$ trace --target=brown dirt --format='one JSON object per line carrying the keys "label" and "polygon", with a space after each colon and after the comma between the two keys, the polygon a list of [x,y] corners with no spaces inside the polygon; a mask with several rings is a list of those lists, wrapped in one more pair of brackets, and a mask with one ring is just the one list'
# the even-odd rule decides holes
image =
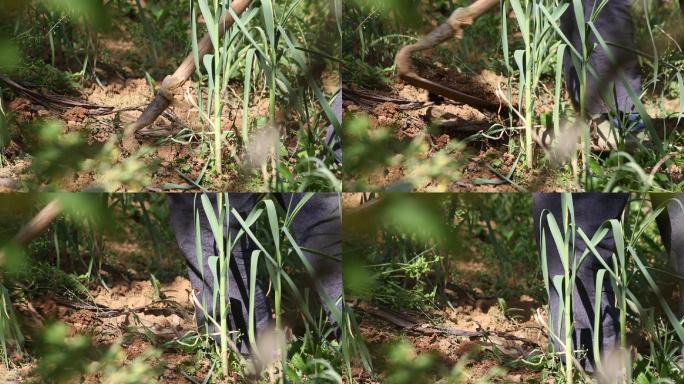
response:
{"label": "brown dirt", "polygon": [[62,115],[62,119],[67,122],[68,125],[73,125],[76,123],[80,123],[84,121],[88,116],[88,112],[85,108],[81,107],[75,107],[68,110]]}
{"label": "brown dirt", "polygon": [[[71,335],[80,334],[89,336],[95,346],[106,347],[118,341],[124,340],[122,346],[127,359],[132,360],[155,346],[144,336],[143,332],[152,332],[158,341],[170,341],[196,329],[193,306],[190,297],[191,287],[188,279],[178,276],[174,280],[159,284],[164,301],[160,303],[155,296],[155,291],[150,281],[119,281],[109,290],[99,286],[90,290],[94,303],[109,309],[129,310],[129,312],[116,316],[100,316],[97,310],[87,308],[78,303],[65,301],[65,299],[46,296],[32,301],[35,312],[27,314],[22,306],[18,304],[18,308],[26,317],[39,318],[44,321],[58,320],[67,324]],[[185,383],[189,381],[183,376],[182,365],[194,365],[195,356],[172,349],[164,350],[160,360],[152,363],[163,363],[164,369],[159,381],[166,383]],[[30,376],[30,371],[35,365],[29,364],[4,372],[0,364],[0,376],[9,380],[23,380]],[[209,369],[208,363],[200,362],[201,368],[193,378],[201,382]],[[85,382],[99,382],[96,377],[85,377]],[[138,310],[144,306],[148,309]]]}
{"label": "brown dirt", "polygon": [[[443,365],[449,369],[468,354],[470,358],[467,368],[470,379],[474,381],[487,375],[492,368],[501,366],[501,357],[496,357],[492,351],[494,348],[503,354],[503,359],[508,362],[519,361],[527,356],[535,349],[545,349],[547,341],[545,334],[535,318],[535,313],[542,305],[526,295],[508,302],[508,315],[503,314],[494,299],[478,298],[477,292],[473,291],[464,294],[454,294],[452,303],[455,308],[442,308],[429,312],[427,316],[402,310],[402,314],[409,313],[417,317],[420,330],[422,324],[430,324],[443,328],[470,331],[488,331],[494,333],[510,335],[525,339],[525,343],[490,334],[487,339],[428,334],[400,329],[397,325],[358,309],[361,333],[372,351],[383,350],[382,346],[393,343],[401,339],[410,343],[418,354],[430,353],[436,354]],[[503,378],[503,382],[526,382],[531,379],[539,379],[539,373],[520,364],[513,368],[509,368]],[[361,383],[376,383],[361,367],[354,367],[354,377]],[[379,360],[383,358],[381,354],[374,354],[374,359]],[[382,379],[384,374],[377,371]]]}
{"label": "brown dirt", "polygon": [[[91,339],[93,346],[105,349],[119,342],[124,356],[121,363],[127,363],[153,348],[163,351],[160,358],[148,360],[151,365],[163,365],[163,371],[158,379],[160,383],[186,384],[190,381],[182,374],[191,369],[195,380],[201,383],[210,368],[211,361],[173,347],[163,348],[161,343],[170,342],[197,329],[194,308],[191,297],[192,287],[187,277],[183,274],[160,281],[158,291],[150,281],[149,260],[156,257],[150,239],[140,236],[141,227],[137,225],[126,225],[118,232],[104,236],[103,246],[109,256],[99,273],[108,286],[93,282],[88,285],[88,300],[77,300],[62,296],[60,292],[52,292],[30,300],[18,300],[14,302],[15,307],[22,316],[22,323],[29,338],[33,330],[39,330],[54,319],[67,325],[70,335],[86,335]],[[3,380],[25,382],[31,377],[31,371],[36,366],[34,361],[26,362],[24,357],[18,356],[14,361],[23,363],[9,371],[0,363],[0,384],[5,384]],[[162,251],[168,256],[158,261],[158,271],[179,271],[179,251],[174,243],[168,243]],[[81,383],[98,383],[102,381],[97,377],[83,377]],[[148,335],[154,335],[153,342]]]}
{"label": "brown dirt", "polygon": [[363,193],[346,193],[342,195],[342,209],[352,209],[360,206],[362,202],[364,195]]}
{"label": "brown dirt", "polygon": [[[479,130],[484,130],[495,124],[503,123],[502,117],[496,113],[472,107],[429,95],[427,91],[405,84],[396,78],[387,91],[362,89],[352,85],[344,103],[345,113],[363,113],[370,117],[371,129],[379,127],[392,127],[395,140],[408,141],[423,136],[431,149],[423,155],[428,158],[454,140],[461,141]],[[515,192],[517,188],[499,178],[488,166],[492,166],[500,173],[507,174],[516,158],[506,149],[510,140],[520,140],[507,134],[493,139],[483,138],[470,142],[463,152],[453,158],[455,164],[463,163],[458,168],[463,178],[447,187],[451,192]],[[486,70],[475,76],[469,76],[436,64],[422,74],[426,77],[487,100],[497,100],[496,91],[505,86],[505,78]],[[554,180],[554,172],[520,171],[518,167],[512,180],[524,188],[547,192],[567,190],[568,186]],[[369,176],[367,182],[375,188],[383,188],[399,181],[407,175],[407,170],[397,166],[378,170]],[[456,126],[468,126],[468,133],[451,126],[430,129],[430,124],[436,124],[447,121]],[[428,184],[418,187],[417,191],[430,191],[436,186]],[[501,184],[485,184],[482,180],[499,181]]]}
{"label": "brown dirt", "polygon": [[[200,115],[196,107],[196,84],[189,81],[176,94],[175,100],[169,110],[177,119],[171,120],[161,117],[149,129],[153,133],[139,138],[134,145],[124,145],[120,142],[105,167],[110,167],[131,157],[131,149],[138,149],[141,144],[147,146],[152,152],[140,158],[145,170],[134,172],[133,176],[150,175],[151,181],[145,183],[147,191],[174,191],[170,185],[188,185],[188,181],[177,173],[182,173],[192,180],[197,180],[205,167],[208,156],[199,147],[196,139],[189,145],[168,140],[184,129],[199,133],[207,129],[201,122]],[[136,44],[124,25],[104,38],[100,41],[108,60],[99,64],[96,73],[102,85],[90,80],[80,92],[80,99],[96,105],[111,107],[117,110],[126,108],[145,107],[155,96],[145,77],[145,61],[144,44]],[[70,109],[62,113],[50,111],[22,96],[7,102],[7,107],[20,123],[29,123],[38,118],[50,118],[62,121],[67,132],[81,133],[90,145],[98,148],[114,138],[121,136],[126,125],[136,120],[142,114],[141,110],[126,111],[104,116],[89,116],[86,110],[79,107]],[[236,131],[225,147],[224,159],[226,163],[222,177],[205,177],[204,186],[213,190],[246,191],[252,169],[244,168],[241,160],[245,155],[240,152],[236,158],[229,150],[239,146],[237,141],[242,117],[242,85],[238,84],[224,94],[224,101],[228,107],[224,109],[222,124],[224,131]],[[0,179],[11,178],[17,185],[33,183],[30,167],[31,161],[27,146],[20,141],[11,143],[3,152],[9,163],[0,165]],[[67,177],[56,188],[67,191],[78,191],[99,186],[107,177],[106,170],[81,171]],[[299,120],[292,110],[278,112],[278,122],[287,147],[292,154],[298,144]],[[268,115],[268,93],[260,92],[252,96],[250,113],[252,120]],[[328,92],[339,88],[339,75],[335,73],[324,73],[322,86]],[[172,57],[161,58],[155,68],[173,68]],[[136,192],[138,188],[131,190],[122,188],[116,192]],[[157,85],[161,84],[163,77],[156,79]],[[293,155],[290,161],[296,161]],[[18,136],[25,136],[21,131]]]}
{"label": "brown dirt", "polygon": [[429,65],[425,62],[421,63],[420,60],[415,64],[420,68],[426,68],[427,70],[423,75],[429,79],[449,87],[484,100],[493,101],[499,99],[496,95],[497,88],[502,87],[506,79],[487,70],[482,71],[479,75],[474,76],[466,74],[454,68],[445,68],[441,63],[437,62],[433,65]]}
{"label": "brown dirt", "polygon": [[[119,142],[115,161],[124,161],[143,144],[151,149],[151,153],[142,157],[142,163],[155,172],[148,172],[152,179],[146,190],[151,191],[175,191],[168,188],[168,184],[187,185],[188,181],[178,174],[177,169],[193,180],[198,179],[206,164],[206,156],[200,156],[197,141],[190,145],[162,139],[171,138],[184,129],[200,133],[207,128],[202,126],[200,116],[195,104],[195,84],[188,81],[176,95],[174,102],[168,110],[176,117],[174,122],[161,116],[148,130],[150,134],[137,137],[135,146]],[[142,110],[154,97],[145,78],[122,79],[114,76],[102,87],[94,83],[82,92],[82,100],[98,105],[111,107],[116,110],[141,107],[139,110],[126,111],[104,116],[88,116],[87,111],[79,107],[68,110],[61,114],[52,113],[24,98],[18,98],[10,102],[8,106],[20,122],[27,123],[39,117],[54,118],[63,121],[67,132],[77,132],[83,134],[90,146],[101,146],[117,136],[121,136],[126,125],[137,120]],[[211,185],[218,190],[245,191],[245,183],[250,170],[226,165],[223,177],[211,180]],[[243,112],[240,108],[226,108],[222,118],[223,131],[236,131],[225,148],[224,158],[235,164],[244,164],[230,153],[228,148],[238,146],[237,140]],[[297,118],[294,111],[278,111],[277,122],[282,127],[280,133],[289,152],[293,153],[299,143],[296,137],[298,133]],[[14,159],[11,148],[4,153],[11,161],[7,166],[0,168],[0,172],[29,181],[26,164],[30,165],[30,159],[21,147]],[[60,185],[60,190],[77,191],[96,186],[102,176],[95,171],[82,171],[75,174]],[[268,115],[267,95],[254,95],[251,111],[252,118]],[[226,95],[225,104],[235,106],[242,105],[240,89]],[[136,192],[125,189],[121,189],[116,192]]]}
{"label": "brown dirt", "polygon": [[[172,136],[186,127],[198,132],[202,129],[199,125],[199,114],[184,97],[194,92],[194,85],[188,82],[176,98],[176,102],[168,109],[180,119],[173,122],[161,117],[152,127],[159,132],[153,136],[144,138],[141,143],[152,148],[152,153],[142,158],[143,163],[153,170],[158,162],[160,167],[152,175],[152,182],[148,189],[153,191],[162,190],[163,184],[188,184],[185,180],[176,173],[176,169],[184,168],[184,172],[191,178],[196,179],[203,168],[205,160],[200,158],[186,145],[169,141],[159,144],[158,139]],[[46,109],[23,97],[19,97],[8,102],[8,110],[12,112],[19,123],[28,123],[38,118],[50,118],[60,120],[64,123],[67,132],[75,132],[83,134],[89,145],[100,146],[117,136],[121,135],[126,124],[133,122],[140,116],[141,111],[127,111],[104,116],[89,116],[86,109],[79,107],[72,108],[60,114]],[[105,43],[106,48],[113,53],[112,60],[117,64],[105,66],[118,68],[114,71],[97,70],[104,87],[94,83],[86,87],[81,93],[81,100],[94,104],[111,107],[117,110],[127,108],[144,107],[151,101],[153,94],[145,78],[124,78],[120,72],[132,73],[126,62],[115,62],[119,56],[123,60],[129,60],[126,55],[118,54],[122,40],[107,39]],[[11,162],[0,169],[1,176],[21,180],[29,181],[30,157],[25,155],[23,145],[17,144],[18,149],[3,153]],[[99,175],[94,171],[84,171],[76,173],[62,183],[59,189],[77,191],[92,187],[99,182]],[[114,161],[122,161],[130,156],[121,147]],[[227,117],[225,126],[232,127],[232,123]],[[236,174],[227,176],[234,179]]]}

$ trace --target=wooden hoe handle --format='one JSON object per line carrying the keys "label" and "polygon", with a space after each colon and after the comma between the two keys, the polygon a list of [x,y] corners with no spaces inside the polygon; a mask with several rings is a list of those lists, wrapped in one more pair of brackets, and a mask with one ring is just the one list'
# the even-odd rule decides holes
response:
{"label": "wooden hoe handle", "polygon": [[[27,245],[33,240],[39,236],[48,228],[50,224],[62,214],[63,208],[61,204],[58,200],[52,200],[21,229],[13,239],[13,243],[21,247],[25,247]],[[0,249],[0,271],[6,262],[6,256],[4,251]]]}
{"label": "wooden hoe handle", "polygon": [[[196,70],[193,53],[189,53],[173,74],[165,78],[156,96],[136,122],[126,127],[124,136],[132,136],[139,130],[150,125],[170,106],[173,101],[174,92],[184,84]],[[213,46],[209,34],[206,34],[198,44],[199,58],[201,63],[204,56],[213,49]],[[230,12],[226,11],[220,18],[219,38],[221,38],[225,33],[235,22]],[[252,0],[233,0],[230,7],[235,14],[239,17],[248,8]]]}

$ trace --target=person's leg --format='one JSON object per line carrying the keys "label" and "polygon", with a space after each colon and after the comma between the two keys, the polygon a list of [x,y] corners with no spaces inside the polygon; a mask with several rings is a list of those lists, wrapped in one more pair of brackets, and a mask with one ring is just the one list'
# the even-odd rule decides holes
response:
{"label": "person's leg", "polygon": [[[587,357],[580,361],[586,371],[593,372],[592,340],[592,332],[594,317],[595,287],[596,273],[603,267],[596,258],[591,256],[586,258],[577,271],[573,301],[574,349],[587,351]],[[559,313],[561,299],[558,293],[553,287],[553,276],[563,275],[563,268],[560,255],[550,234],[547,220],[540,217],[546,209],[552,214],[559,226],[563,226],[560,194],[552,194],[534,193],[533,198],[533,210],[536,242],[541,248],[541,230],[543,225],[545,232],[546,250],[550,284],[549,312],[554,334],[564,341],[564,330],[562,317]],[[620,218],[628,199],[628,194],[581,193],[572,195],[576,226],[584,231],[590,239],[605,221]],[[602,287],[601,310],[603,316],[599,338],[602,350],[606,351],[617,345],[618,337],[617,332],[618,314],[614,304],[614,294],[610,284],[606,284]],[[613,236],[609,234],[598,244],[597,249],[603,258],[609,258],[614,252],[615,245]],[[581,256],[587,246],[578,235],[575,240],[576,247],[575,256]],[[565,351],[559,340],[552,338],[556,353]]]}
{"label": "person's leg", "polygon": [[[655,208],[659,205],[671,200],[667,205],[667,209],[657,218],[657,222],[663,243],[669,255],[673,268],[677,274],[684,276],[684,194],[652,194],[651,199]],[[680,282],[679,287],[679,316],[684,317],[684,282]]]}
{"label": "person's leg", "polygon": [[[326,295],[334,302],[337,309],[341,309],[343,302],[342,259],[342,249],[340,195],[336,193],[315,193],[301,208],[294,218],[291,228],[293,236],[303,250],[304,255],[311,264],[316,274],[315,278]],[[281,204],[287,211],[293,211],[306,195],[302,194],[280,194],[279,199]]]}
{"label": "person's leg", "polygon": [[[342,164],[343,153],[342,150],[342,142],[341,138],[336,131],[333,125],[329,125],[326,130],[326,142],[328,146],[333,153],[336,161],[338,164]],[[342,124],[343,106],[343,98],[342,89],[340,89],[339,94],[336,98],[333,103],[332,108],[334,114],[337,118],[340,124]]]}
{"label": "person's leg", "polygon": [[[615,46],[620,46],[630,48],[634,47],[634,28],[631,16],[631,10],[632,0],[610,0],[600,12],[594,23],[602,38],[607,44],[615,44],[610,51],[619,65],[619,69],[614,67],[606,51],[602,49],[595,35],[591,32],[588,44],[589,49],[596,46],[589,59],[590,66],[596,71],[597,77],[587,74],[586,95],[586,112],[589,116],[610,112],[617,112],[608,106],[617,106],[617,111],[624,113],[633,112],[634,106],[623,81],[617,76],[618,70],[622,71],[629,85],[637,96],[641,91],[641,81],[636,53]],[[571,3],[568,9],[561,18],[561,29],[578,52],[582,52],[582,45],[573,7]],[[565,77],[569,93],[577,108],[579,102],[580,82],[578,72],[574,67],[569,47],[564,62]],[[589,20],[592,14],[601,2],[594,0],[582,0],[585,21]],[[605,90],[609,90],[609,99],[607,106],[601,94],[606,94]]]}
{"label": "person's leg", "polygon": [[[219,322],[219,311],[216,282],[209,263],[210,257],[218,255],[218,248],[208,220],[203,208],[200,195],[190,194],[169,195],[169,203],[171,214],[171,222],[180,248],[187,262],[191,283],[199,301],[210,316]],[[247,334],[249,295],[249,267],[253,245],[247,236],[243,236],[233,247],[230,263],[229,284],[228,292],[230,309],[228,320],[230,330],[239,331],[243,336]],[[259,332],[269,324],[271,312],[260,282],[256,284],[255,301],[255,327]],[[258,200],[258,194],[229,194],[228,198],[231,209],[235,209],[242,217],[246,217]],[[210,334],[217,334],[217,327],[206,318],[202,309],[196,307],[197,322],[200,327],[206,326]],[[233,239],[241,227],[231,214],[229,233],[224,225],[225,234],[230,233]],[[248,348],[243,338],[237,341],[241,352],[248,353]],[[215,212],[218,210],[216,194],[208,195]],[[200,224],[198,231],[201,244],[197,243],[196,223]],[[196,253],[198,245],[201,249],[201,255]],[[227,242],[227,237],[223,240]]]}
{"label": "person's leg", "polygon": [[[208,221],[201,215],[196,221],[195,212],[195,204],[201,210],[200,195],[190,194],[170,194],[168,198],[171,221],[171,226],[175,234],[176,240],[188,266],[189,278],[198,300],[206,308],[209,315],[215,317],[214,311],[207,304],[213,302],[213,281],[203,278],[211,275],[208,259],[208,255],[213,255],[215,251],[215,244]],[[214,333],[214,328],[208,324],[203,311],[196,307],[196,318],[199,327],[209,326],[208,330]],[[196,240],[200,242],[201,255],[196,253]],[[199,224],[199,239],[196,239],[195,224]]]}
{"label": "person's leg", "polygon": [[[245,233],[233,245],[230,264],[229,287],[229,293],[231,309],[232,325],[238,327],[242,334],[244,343],[239,347],[245,352],[248,327],[250,291],[249,287],[251,258],[252,254],[257,248],[249,236]],[[254,292],[255,312],[254,324],[257,335],[271,324],[272,312],[261,279],[257,279]],[[236,210],[244,221],[263,195],[252,193],[229,193],[228,198],[230,210]],[[232,213],[229,222],[230,234],[233,241],[240,230],[241,226]],[[228,240],[226,237],[226,248]]]}

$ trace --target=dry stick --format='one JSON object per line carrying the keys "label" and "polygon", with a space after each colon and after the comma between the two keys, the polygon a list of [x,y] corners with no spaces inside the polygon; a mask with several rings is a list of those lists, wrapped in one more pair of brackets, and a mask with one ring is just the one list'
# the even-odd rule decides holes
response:
{"label": "dry stick", "polygon": [[395,325],[403,330],[426,334],[440,334],[458,337],[477,338],[482,338],[490,336],[496,336],[504,339],[518,341],[530,345],[536,344],[528,339],[516,336],[506,332],[492,331],[485,330],[475,331],[464,330],[453,328],[441,327],[424,324],[419,324],[405,318],[400,314],[378,307],[374,307],[364,304],[359,305],[352,305],[352,307],[359,309],[364,312],[384,320]]}
{"label": "dry stick", "polygon": [[61,297],[54,297],[55,302],[59,305],[79,310],[85,310],[98,313],[98,317],[105,318],[109,318],[138,313],[167,313],[174,314],[182,318],[187,319],[191,317],[187,312],[178,302],[171,300],[161,300],[152,302],[146,305],[135,307],[114,308],[96,303],[89,303],[83,304]]}
{"label": "dry stick", "polygon": [[[124,138],[132,138],[137,131],[154,123],[157,118],[170,106],[174,99],[174,92],[184,84],[196,70],[195,62],[193,53],[190,53],[173,74],[165,78],[156,96],[136,122],[127,126],[124,132]],[[203,57],[214,48],[213,47],[209,34],[207,33],[198,44],[199,61],[202,62]],[[230,12],[226,11],[222,16],[220,22],[221,28],[219,28],[219,39],[225,34],[226,30],[230,28],[235,22]],[[230,6],[233,12],[238,16],[242,14],[250,4],[252,0],[233,0]]]}
{"label": "dry stick", "polygon": [[[13,243],[21,247],[27,246],[30,242],[43,233],[54,220],[61,215],[63,208],[61,204],[58,200],[52,200],[28,223],[21,229],[13,239]],[[6,259],[5,251],[0,250],[0,267],[4,266]]]}
{"label": "dry stick", "polygon": [[97,105],[50,93],[42,94],[31,89],[27,86],[13,80],[6,76],[0,74],[0,82],[2,82],[19,93],[50,110],[54,110],[63,112],[71,108],[81,107],[86,110],[87,114],[92,115],[103,115],[112,113],[114,108]]}
{"label": "dry stick", "polygon": [[499,0],[478,0],[469,6],[456,9],[445,23],[441,25],[415,43],[401,48],[396,57],[396,63],[397,71],[401,79],[407,83],[427,90],[432,93],[463,103],[495,111],[499,111],[499,105],[462,92],[427,79],[417,74],[412,64],[411,55],[415,52],[432,48],[450,39],[455,35],[459,40],[462,36],[464,28],[470,25],[478,18],[499,4]]}

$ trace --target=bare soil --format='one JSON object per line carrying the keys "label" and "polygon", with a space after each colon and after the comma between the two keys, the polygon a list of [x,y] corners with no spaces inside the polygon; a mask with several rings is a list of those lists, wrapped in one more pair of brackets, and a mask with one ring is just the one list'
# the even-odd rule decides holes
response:
{"label": "bare soil", "polygon": [[[140,116],[143,108],[151,101],[153,94],[145,78],[120,78],[116,77],[102,87],[94,83],[82,91],[82,100],[97,105],[111,107],[117,110],[134,108],[138,110],[129,110],[104,116],[89,116],[88,111],[81,107],[72,108],[63,113],[51,111],[22,97],[12,100],[9,105],[9,111],[13,112],[20,123],[29,123],[39,118],[57,119],[63,122],[67,132],[77,132],[85,137],[89,146],[101,147],[111,139],[122,136],[125,125],[133,122]],[[141,159],[144,164],[156,170],[151,176],[151,183],[146,190],[152,191],[173,190],[164,187],[165,183],[184,185],[188,182],[175,171],[182,168],[185,175],[194,180],[198,178],[205,165],[206,160],[198,156],[190,145],[167,140],[186,128],[201,133],[200,119],[196,108],[189,102],[194,96],[194,84],[188,81],[169,110],[178,120],[172,121],[163,117],[157,120],[150,129],[153,134],[139,138],[140,144],[148,146],[152,151]],[[10,164],[1,170],[0,178],[29,179],[28,169],[32,160],[26,154],[21,142],[14,141],[9,147],[17,149],[8,156]],[[64,180],[60,190],[78,191],[97,185],[99,175],[93,171],[75,173]],[[224,116],[224,129],[233,129],[241,111],[229,111]],[[216,185],[238,180],[239,176],[235,171],[224,176],[224,180],[215,180]],[[131,155],[121,144],[119,140],[117,161],[123,161]]]}
{"label": "bare soil", "polygon": [[[36,120],[47,119],[59,120],[64,124],[66,133],[75,132],[81,134],[91,148],[100,148],[113,139],[118,138],[111,160],[111,167],[130,158],[137,150],[138,145],[147,147],[149,152],[141,157],[144,175],[150,178],[144,182],[144,191],[159,192],[177,192],[182,190],[173,186],[184,186],[182,191],[197,190],[188,180],[197,180],[205,168],[211,155],[200,150],[200,135],[208,129],[202,122],[197,102],[196,83],[189,81],[176,93],[174,102],[168,110],[169,114],[160,118],[142,134],[136,136],[138,144],[122,143],[121,137],[125,126],[135,121],[154,97],[154,91],[145,76],[146,69],[142,43],[138,46],[123,25],[120,30],[102,39],[101,44],[108,60],[95,69],[99,83],[93,79],[88,80],[72,99],[114,109],[119,112],[101,116],[90,115],[86,109],[78,107],[62,111],[51,110],[22,96],[7,101],[7,109],[24,129]],[[242,84],[232,84],[224,96],[225,107],[222,118],[222,130],[234,133],[224,147],[224,175],[218,176],[206,172],[203,186],[212,190],[253,191],[253,169],[245,164],[245,152],[231,153],[230,148],[242,148],[237,138],[241,136],[242,112]],[[22,182],[32,184],[30,146],[23,132],[19,132],[2,153],[9,163],[0,165],[0,190],[21,189]],[[283,141],[289,153],[295,153],[298,143],[299,120],[294,111],[277,111],[277,121]],[[106,176],[94,171],[79,171],[65,177],[56,188],[66,191],[79,191],[90,188],[98,188]],[[268,93],[262,90],[253,94],[250,101],[250,120],[268,116]],[[325,73],[322,86],[325,92],[335,92],[339,86],[339,74]],[[169,63],[172,57],[165,57],[156,66],[160,68],[174,68]],[[122,187],[116,192],[138,192],[139,187]],[[188,52],[173,52],[174,57],[183,57]],[[31,89],[40,93],[50,93],[49,89]],[[162,77],[154,79],[160,86]]]}
{"label": "bare soil", "polygon": [[[539,372],[525,366],[522,362],[533,350],[546,348],[546,336],[542,326],[535,317],[536,309],[542,306],[524,294],[517,301],[508,303],[511,308],[516,308],[514,316],[505,316],[492,300],[478,299],[468,304],[464,303],[454,308],[442,308],[429,313],[427,317],[416,314],[418,320],[417,331],[407,331],[388,321],[360,310],[360,324],[361,334],[368,344],[371,351],[376,351],[375,359],[383,359],[381,352],[388,345],[400,340],[406,341],[414,347],[416,354],[428,353],[437,355],[441,364],[449,368],[455,366],[463,357],[470,360],[466,366],[470,379],[474,381],[487,375],[492,368],[499,367],[506,361],[508,367],[502,379],[506,382],[525,382],[530,379],[539,378]],[[442,329],[492,333],[486,339],[481,337],[464,337],[445,334],[428,334],[420,332],[421,326],[434,325]],[[361,383],[380,383],[357,366],[355,378]],[[508,339],[508,335],[526,340],[524,341]],[[384,377],[386,373],[380,368],[380,378]],[[382,367],[384,362],[376,361],[377,367]]]}
{"label": "bare soil", "polygon": [[[36,325],[52,321],[60,321],[66,324],[71,335],[79,334],[89,336],[95,347],[106,347],[123,340],[122,346],[127,360],[131,361],[150,349],[155,347],[145,335],[145,331],[154,334],[157,342],[170,341],[196,329],[194,318],[194,311],[190,297],[191,287],[188,278],[179,276],[169,282],[161,283],[160,289],[165,298],[161,301],[155,297],[155,289],[149,281],[119,281],[108,290],[101,286],[95,287],[89,291],[94,303],[80,303],[49,295],[31,301],[31,310],[25,304],[17,304],[17,308],[23,316]],[[163,383],[188,383],[182,367],[196,366],[195,356],[175,349],[165,349],[159,360],[152,360],[154,364],[162,363],[165,369],[159,379]],[[36,366],[32,364],[25,364],[15,369],[3,372],[0,366],[0,375],[10,382],[14,381],[23,382],[31,376],[30,371]],[[193,378],[201,382],[210,368],[208,362],[199,361],[201,367]],[[98,377],[84,377],[82,382],[91,383],[99,382]],[[122,312],[117,315],[110,315],[108,310]]]}
{"label": "bare soil", "polygon": [[[429,152],[424,154],[427,159],[453,141],[463,141],[474,135],[480,136],[469,141],[464,152],[454,156],[453,163],[463,177],[447,187],[454,192],[516,192],[516,187],[505,181],[490,168],[506,176],[515,162],[515,157],[508,149],[509,141],[519,142],[520,138],[509,131],[488,137],[480,135],[496,123],[506,126],[508,117],[495,112],[458,103],[431,94],[427,91],[404,83],[396,77],[385,89],[367,89],[354,85],[347,85],[350,89],[344,105],[347,113],[364,113],[370,117],[371,129],[388,126],[393,130],[395,139],[399,141],[409,141],[422,136],[429,145]],[[505,94],[507,79],[486,69],[475,75],[466,74],[446,67],[438,62],[428,64],[426,59],[418,58],[416,64],[422,76],[465,93],[496,103],[500,103],[500,94]],[[522,171],[519,163],[514,173],[514,182],[524,188],[545,192],[567,190],[568,186],[556,177],[555,172]],[[392,167],[378,171],[368,177],[368,183],[376,188],[383,188],[401,180],[407,173],[402,167]],[[417,191],[431,191],[436,186],[429,184],[417,187]],[[540,103],[538,113],[548,112],[550,103]],[[518,98],[513,94],[513,103]],[[349,175],[352,179],[358,175]]]}
{"label": "bare soil", "polygon": [[[98,277],[86,282],[87,294],[74,295],[64,289],[36,294],[27,291],[28,299],[19,294],[12,303],[21,317],[22,328],[27,340],[28,351],[21,355],[17,353],[12,358],[16,366],[9,370],[0,363],[0,384],[33,382],[38,356],[33,356],[35,343],[34,335],[56,320],[67,326],[69,336],[84,335],[90,339],[94,350],[106,350],[115,345],[120,345],[123,354],[118,363],[125,365],[153,350],[161,351],[160,358],[149,358],[146,362],[151,366],[164,368],[157,380],[161,383],[189,383],[187,376],[191,377],[197,382],[202,382],[211,368],[211,360],[202,355],[196,355],[193,350],[181,347],[176,341],[197,331],[192,295],[192,288],[175,242],[161,242],[163,258],[155,254],[151,240],[139,234],[145,231],[138,225],[125,225],[116,232],[105,236],[102,244],[108,255],[97,273]],[[100,383],[103,379],[94,374],[79,378],[82,383]],[[78,265],[69,258],[62,260],[63,271],[69,269],[68,265]],[[152,283],[151,273],[159,277],[158,287]]]}

